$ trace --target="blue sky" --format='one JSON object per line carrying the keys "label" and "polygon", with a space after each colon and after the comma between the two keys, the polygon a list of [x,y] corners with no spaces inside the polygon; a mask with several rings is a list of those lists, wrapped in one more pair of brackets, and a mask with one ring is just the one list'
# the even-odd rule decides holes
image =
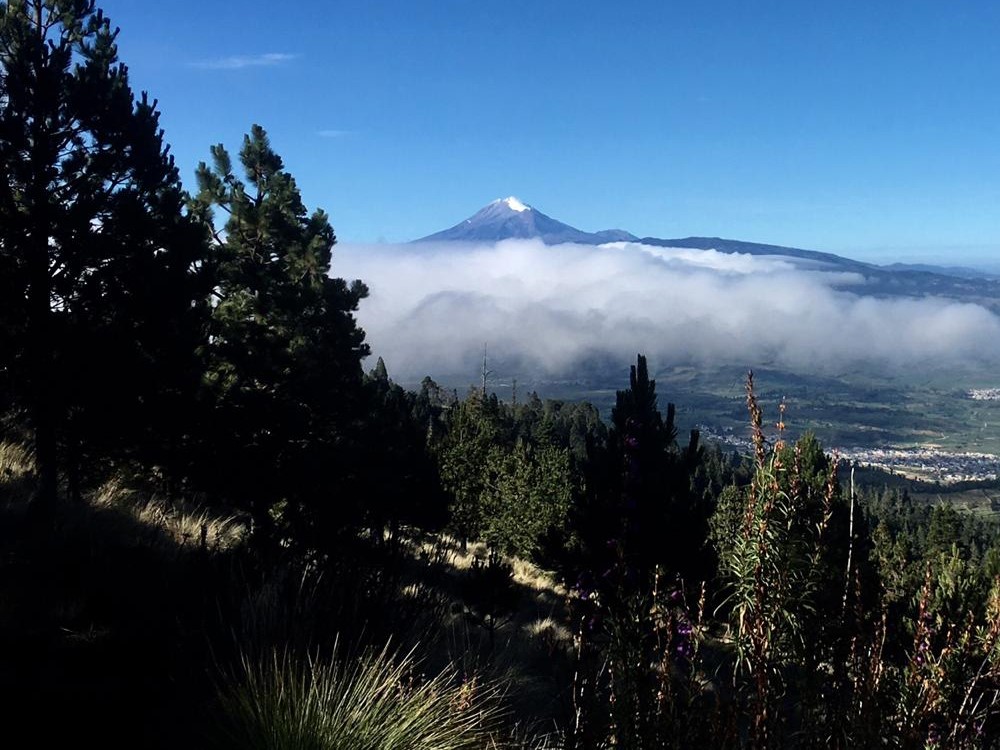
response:
{"label": "blue sky", "polygon": [[164,127],[187,184],[212,143],[223,142],[235,152],[252,122],[263,124],[301,186],[306,204],[326,208],[342,241],[402,241],[450,227],[496,197],[514,195],[556,218],[589,231],[619,226],[642,236],[712,235],[831,251],[867,260],[1000,263],[1000,2],[802,2],[798,0],[695,3],[664,0],[616,3],[579,0],[390,0],[267,2],[98,0],[122,32],[118,42],[135,87],[159,99]]}

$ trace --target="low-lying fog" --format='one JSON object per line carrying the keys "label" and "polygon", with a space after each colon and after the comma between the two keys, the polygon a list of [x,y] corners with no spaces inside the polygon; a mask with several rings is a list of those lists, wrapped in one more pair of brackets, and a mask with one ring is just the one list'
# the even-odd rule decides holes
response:
{"label": "low-lying fog", "polygon": [[569,375],[591,362],[612,361],[628,364],[639,351],[659,365],[687,363],[732,364],[749,367],[766,364],[805,373],[857,371],[887,372],[937,365],[1000,362],[1000,317],[980,306],[938,298],[877,298],[866,296],[863,277],[796,264],[788,259],[617,243],[603,246],[547,245],[535,240],[510,240],[492,244],[340,245],[334,251],[333,274],[363,280],[371,290],[357,314],[375,356],[382,355],[395,379],[474,373],[481,362],[483,343],[488,343],[491,358],[512,374],[559,377]]}

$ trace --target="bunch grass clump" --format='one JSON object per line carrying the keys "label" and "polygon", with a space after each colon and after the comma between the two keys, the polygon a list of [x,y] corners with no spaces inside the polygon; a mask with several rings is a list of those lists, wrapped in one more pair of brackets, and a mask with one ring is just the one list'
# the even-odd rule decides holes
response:
{"label": "bunch grass clump", "polygon": [[413,651],[397,657],[387,646],[381,650],[366,650],[357,655],[347,654],[336,643],[329,658],[299,657],[286,650],[275,650],[256,660],[244,657],[236,673],[218,689],[223,718],[222,747],[249,750],[358,750],[477,750],[493,747],[492,732],[498,727],[500,716],[498,688],[473,678],[461,680],[457,670],[451,667],[428,679],[420,679],[418,662]]}
{"label": "bunch grass clump", "polygon": [[25,504],[31,497],[34,490],[34,462],[29,449],[21,443],[6,441],[0,441],[0,500],[6,506]]}
{"label": "bunch grass clump", "polygon": [[5,476],[19,476],[29,472],[34,468],[30,450],[21,443],[6,441],[0,441],[0,473]]}

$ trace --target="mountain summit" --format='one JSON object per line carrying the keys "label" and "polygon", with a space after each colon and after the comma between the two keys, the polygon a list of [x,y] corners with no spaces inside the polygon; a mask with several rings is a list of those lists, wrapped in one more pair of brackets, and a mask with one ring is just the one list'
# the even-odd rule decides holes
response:
{"label": "mountain summit", "polygon": [[595,233],[584,232],[547,216],[513,196],[491,202],[467,219],[451,228],[417,240],[417,242],[447,241],[492,242],[508,239],[541,239],[545,244],[552,245],[566,243],[589,244],[593,245],[622,240],[635,241],[637,237],[621,230],[607,230]]}
{"label": "mountain summit", "polygon": [[531,207],[523,203],[517,198],[513,196],[510,196],[504,199],[499,199],[493,202],[493,204],[503,204],[512,211],[518,212],[531,211]]}

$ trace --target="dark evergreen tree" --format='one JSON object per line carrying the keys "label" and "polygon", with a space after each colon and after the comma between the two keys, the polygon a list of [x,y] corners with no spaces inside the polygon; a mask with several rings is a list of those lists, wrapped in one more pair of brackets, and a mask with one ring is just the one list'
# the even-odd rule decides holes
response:
{"label": "dark evergreen tree", "polygon": [[649,378],[646,359],[640,354],[630,372],[630,388],[618,392],[606,446],[594,444],[585,481],[588,495],[574,517],[582,550],[581,568],[608,569],[623,554],[639,588],[648,588],[653,571],[658,567],[671,576],[678,575],[693,583],[711,578],[713,557],[705,542],[707,535],[707,520],[713,508],[711,500],[692,491],[693,480],[701,455],[697,430],[692,430],[688,444],[682,448],[677,441],[674,404],[667,404],[666,419],[659,411],[654,381]]}
{"label": "dark evergreen tree", "polygon": [[205,299],[197,269],[205,247],[203,230],[185,217],[178,175],[159,128],[156,103],[132,94],[126,67],[117,60],[116,31],[91,0],[13,0],[0,4],[0,262],[0,364],[7,401],[22,417],[34,446],[39,498],[50,504],[55,499],[60,470],[68,474],[72,487],[78,487],[80,465],[108,456],[135,457],[167,464],[185,437],[178,406],[188,403],[198,375],[193,354],[201,333],[199,299]]}
{"label": "dark evergreen tree", "polygon": [[442,389],[431,377],[426,377],[422,380],[420,390],[416,395],[413,405],[413,416],[417,423],[425,430],[428,441],[432,442],[441,431],[443,415],[457,403],[452,393]]}
{"label": "dark evergreen tree", "polygon": [[445,432],[435,444],[442,484],[450,497],[450,525],[452,533],[459,538],[464,548],[468,541],[478,538],[485,524],[483,499],[486,489],[487,478],[485,469],[491,450],[498,446],[510,446],[510,426],[495,398],[483,397],[479,391],[472,390],[466,399],[451,408],[447,416]]}
{"label": "dark evergreen tree", "polygon": [[[307,212],[297,186],[260,126],[255,125],[244,140],[239,159],[247,182],[237,178],[229,155],[222,145],[212,147],[213,169],[202,163],[197,170],[199,193],[191,208],[214,236],[212,265],[217,282],[212,319],[209,364],[215,411],[208,430],[207,450],[217,490],[251,512],[258,531],[267,532],[279,507],[285,521],[315,532],[317,544],[327,532],[359,519],[360,424],[363,413],[361,360],[369,351],[353,314],[368,289],[359,281],[349,283],[329,275],[335,234],[324,211]],[[213,210],[218,208],[227,216],[221,228],[213,224]]]}
{"label": "dark evergreen tree", "polygon": [[484,513],[483,539],[493,548],[526,558],[537,558],[544,543],[554,538],[562,531],[575,489],[568,451],[545,441],[532,445],[519,440],[510,448],[495,448],[489,452],[485,469],[486,489],[482,498]]}
{"label": "dark evergreen tree", "polygon": [[[593,684],[590,695],[609,701],[608,730],[623,747],[662,747],[673,731],[660,708],[666,677],[660,670],[664,638],[676,638],[680,664],[687,658],[686,639],[690,631],[667,634],[663,622],[685,623],[678,608],[687,590],[712,576],[711,556],[706,543],[710,506],[692,490],[694,474],[701,455],[697,431],[693,431],[685,449],[677,444],[673,404],[668,404],[665,420],[659,410],[654,382],[649,376],[646,359],[640,354],[630,372],[630,388],[617,392],[606,448],[592,448],[589,472],[584,481],[588,491],[574,518],[580,551],[579,614],[581,621],[594,623],[588,634],[584,668]],[[574,731],[569,747],[593,747],[592,728]],[[602,674],[607,663],[615,664],[614,669]]]}
{"label": "dark evergreen tree", "polygon": [[[368,417],[365,432],[365,457],[362,480],[365,487],[364,523],[371,529],[373,538],[382,539],[388,530],[388,539],[395,539],[394,532],[401,523],[426,528],[439,528],[447,520],[447,502],[430,448],[433,432],[432,425],[439,417],[440,410],[417,394],[405,390],[390,379],[383,359],[379,357],[375,367],[365,378]],[[425,393],[429,393],[429,386],[425,381]]]}
{"label": "dark evergreen tree", "polygon": [[577,429],[591,429],[587,424],[576,424],[559,416],[563,403],[551,401],[542,402],[534,393],[523,406],[501,403],[494,394],[484,398],[480,389],[472,389],[465,401],[450,405],[443,418],[439,436],[433,441],[442,483],[450,499],[450,530],[464,543],[473,540],[484,541],[493,550],[555,564],[563,563],[566,540],[566,517],[579,488],[579,472],[569,448]]}

